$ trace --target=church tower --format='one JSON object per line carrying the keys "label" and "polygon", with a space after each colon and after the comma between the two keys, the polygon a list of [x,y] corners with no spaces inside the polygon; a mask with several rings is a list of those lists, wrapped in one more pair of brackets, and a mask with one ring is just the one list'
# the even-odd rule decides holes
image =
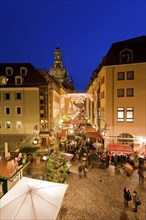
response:
{"label": "church tower", "polygon": [[58,82],[62,84],[64,84],[68,83],[68,74],[67,70],[64,66],[62,60],[62,53],[59,47],[57,47],[54,53],[54,64],[55,65],[51,66],[49,74],[54,77],[54,79]]}

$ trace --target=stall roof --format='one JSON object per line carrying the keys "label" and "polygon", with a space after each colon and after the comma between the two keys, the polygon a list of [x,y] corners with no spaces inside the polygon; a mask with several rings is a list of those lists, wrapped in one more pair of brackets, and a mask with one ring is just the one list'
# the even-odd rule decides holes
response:
{"label": "stall roof", "polygon": [[101,136],[98,132],[94,131],[90,132],[85,132],[86,139],[87,138],[95,138],[99,140],[100,141],[102,141],[102,137]]}
{"label": "stall roof", "polygon": [[115,144],[110,144],[108,145],[108,149],[110,152],[117,153],[122,153],[129,154],[133,154],[134,152],[131,146],[129,145]]}
{"label": "stall roof", "polygon": [[34,135],[25,135],[17,134],[19,135],[15,134],[9,134],[3,135],[5,134],[0,134],[0,147],[5,147],[5,145],[6,141],[9,147],[14,147],[18,146],[19,147],[23,147],[29,145],[29,146],[33,146]]}

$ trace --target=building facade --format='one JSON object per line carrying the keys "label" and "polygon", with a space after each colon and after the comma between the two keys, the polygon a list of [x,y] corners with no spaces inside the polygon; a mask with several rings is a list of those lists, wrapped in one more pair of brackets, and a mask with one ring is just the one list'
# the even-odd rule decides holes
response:
{"label": "building facade", "polygon": [[[62,54],[60,50],[56,49],[55,54],[54,61],[55,65],[53,69],[53,77],[50,73],[43,69],[35,69],[32,64],[22,63],[12,63],[0,64],[0,132],[1,138],[0,145],[4,145],[4,141],[1,139],[9,141],[8,136],[15,136],[16,143],[22,141],[18,141],[16,137],[19,139],[27,140],[27,137],[30,136],[31,145],[34,139],[36,144],[38,144],[38,142],[42,145],[49,145],[51,141],[50,136],[54,136],[57,132],[60,120],[63,114],[68,114],[68,103],[66,99],[62,106],[62,95],[72,92],[74,92],[73,86],[73,82],[68,80],[68,75],[65,68],[62,63]],[[62,74],[63,75],[59,74],[59,67]],[[2,135],[6,137],[2,139]],[[58,59],[61,59],[60,63]],[[57,66],[56,61],[58,64]]]}
{"label": "building facade", "polygon": [[[47,82],[31,64],[22,63],[16,64],[9,63],[7,64],[0,64],[0,135],[6,135],[8,140],[9,135],[14,135],[20,137],[26,136],[30,136],[34,138],[39,134],[40,124],[40,108],[39,101],[42,88],[47,88]],[[2,137],[1,140],[2,142]]]}
{"label": "building facade", "polygon": [[141,37],[135,38],[112,44],[112,45],[106,56],[103,58],[102,62],[93,73],[88,86],[87,93],[93,94],[93,102],[88,100],[87,99],[86,106],[88,116],[88,120],[92,123],[98,128],[104,139],[104,143],[105,147],[110,143],[130,144],[134,149],[143,152],[145,151],[146,137],[146,35]]}

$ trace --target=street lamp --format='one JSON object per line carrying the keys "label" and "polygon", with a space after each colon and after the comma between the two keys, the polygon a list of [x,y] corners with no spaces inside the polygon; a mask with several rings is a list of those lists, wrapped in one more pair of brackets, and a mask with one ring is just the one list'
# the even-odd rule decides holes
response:
{"label": "street lamp", "polygon": [[45,154],[42,158],[45,162],[45,167],[47,170],[47,160],[48,158]]}

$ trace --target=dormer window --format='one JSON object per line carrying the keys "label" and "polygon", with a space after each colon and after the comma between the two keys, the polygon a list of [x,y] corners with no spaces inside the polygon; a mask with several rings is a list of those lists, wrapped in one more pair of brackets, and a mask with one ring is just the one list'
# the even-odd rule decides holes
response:
{"label": "dormer window", "polygon": [[125,49],[121,51],[120,54],[120,63],[128,63],[133,62],[133,51],[128,49]]}
{"label": "dormer window", "polygon": [[22,85],[23,81],[23,78],[20,76],[16,76],[15,79],[15,84],[18,85]]}
{"label": "dormer window", "polygon": [[0,76],[0,85],[6,85],[8,81],[8,78],[4,76]]}
{"label": "dormer window", "polygon": [[13,68],[9,67],[6,67],[6,75],[8,76],[12,76],[13,72]]}
{"label": "dormer window", "polygon": [[27,74],[27,68],[25,67],[20,67],[20,75],[22,76],[26,76]]}

